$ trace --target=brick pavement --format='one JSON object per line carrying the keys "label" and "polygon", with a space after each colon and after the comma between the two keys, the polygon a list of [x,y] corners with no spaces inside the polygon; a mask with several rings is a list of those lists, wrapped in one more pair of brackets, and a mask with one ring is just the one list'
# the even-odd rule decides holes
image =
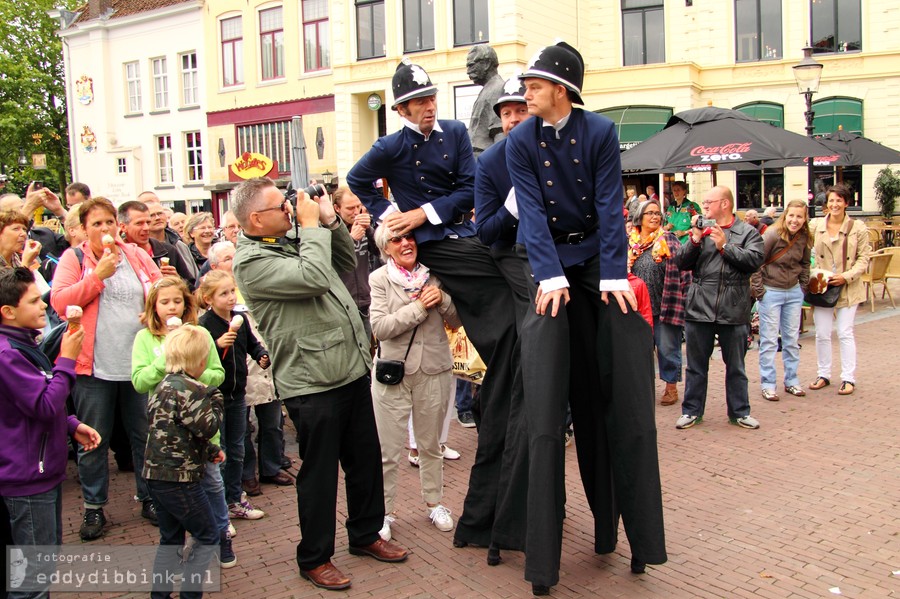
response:
{"label": "brick pavement", "polygon": [[[837,385],[775,403],[760,399],[756,352],[747,356],[752,412],[761,422],[761,430],[747,431],[728,424],[723,400],[724,376],[720,359],[713,359],[707,420],[692,429],[678,432],[674,427],[679,407],[658,407],[659,445],[669,562],[637,577],[629,572],[630,551],[623,532],[617,552],[601,557],[592,552],[592,524],[578,476],[574,447],[567,451],[568,499],[560,584],[551,591],[554,597],[599,597],[802,598],[831,597],[835,586],[845,598],[900,597],[900,547],[900,423],[893,377],[898,372],[897,347],[900,337],[900,311],[879,300],[876,314],[860,308],[857,320],[858,388],[851,398],[837,396]],[[414,552],[407,563],[394,565],[348,555],[345,532],[339,528],[334,563],[354,579],[347,592],[320,591],[298,577],[294,556],[299,534],[293,488],[267,486],[254,503],[269,514],[262,521],[236,521],[238,566],[223,572],[223,591],[216,596],[278,599],[300,597],[435,597],[530,597],[530,585],[523,580],[523,555],[505,551],[500,567],[487,567],[483,548],[453,549],[451,533],[439,533],[427,520],[419,494],[416,469],[403,466],[398,495],[399,517],[394,527],[394,538]],[[134,492],[131,475],[113,474],[107,513],[111,521],[103,544],[152,544],[158,540],[157,530],[139,518],[139,504],[126,499]],[[449,444],[464,453],[461,461],[445,463],[445,502],[456,515],[461,509],[476,439],[474,430],[452,424]],[[79,543],[80,491],[73,482],[74,467],[64,488],[65,542]],[[801,340],[801,379],[806,386],[815,376],[814,338],[808,332]],[[338,522],[347,518],[341,483]],[[835,340],[835,364],[839,364]]]}

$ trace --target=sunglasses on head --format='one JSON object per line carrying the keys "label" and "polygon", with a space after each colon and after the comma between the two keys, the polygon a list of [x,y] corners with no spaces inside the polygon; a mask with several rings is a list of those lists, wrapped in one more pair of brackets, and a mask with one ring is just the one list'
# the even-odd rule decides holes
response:
{"label": "sunglasses on head", "polygon": [[412,233],[408,233],[403,235],[390,237],[389,242],[393,244],[399,244],[405,239],[412,239],[413,237]]}

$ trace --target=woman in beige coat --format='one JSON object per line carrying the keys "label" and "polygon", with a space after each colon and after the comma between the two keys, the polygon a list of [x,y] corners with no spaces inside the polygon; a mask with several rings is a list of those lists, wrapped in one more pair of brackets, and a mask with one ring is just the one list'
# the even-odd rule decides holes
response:
{"label": "woman in beige coat", "polygon": [[380,358],[391,360],[405,360],[405,373],[402,381],[395,385],[385,385],[372,378],[372,393],[376,423],[381,444],[384,484],[385,520],[379,535],[385,540],[391,539],[391,525],[396,519],[394,505],[399,465],[404,451],[408,418],[412,415],[419,456],[420,481],[427,515],[440,531],[449,532],[454,526],[450,511],[441,504],[443,484],[442,471],[442,454],[439,437],[448,406],[447,399],[452,390],[452,359],[444,326],[445,320],[453,329],[461,325],[450,296],[441,289],[441,284],[417,258],[417,244],[412,234],[397,236],[383,225],[376,230],[375,241],[386,263],[370,275],[371,298],[370,317],[373,332],[380,345]]}
{"label": "woman in beige coat", "polygon": [[861,277],[867,270],[871,249],[865,225],[860,221],[851,218],[845,213],[853,194],[848,186],[839,184],[827,188],[826,195],[825,216],[810,223],[814,233],[814,247],[816,267],[834,273],[828,280],[829,285],[842,285],[840,296],[834,308],[814,307],[813,314],[816,332],[816,345],[818,368],[816,380],[808,387],[812,390],[819,390],[830,385],[832,360],[831,337],[832,329],[835,323],[840,346],[841,366],[841,384],[838,394],[851,395],[855,389],[856,351],[853,326],[857,305],[865,301],[865,291]]}

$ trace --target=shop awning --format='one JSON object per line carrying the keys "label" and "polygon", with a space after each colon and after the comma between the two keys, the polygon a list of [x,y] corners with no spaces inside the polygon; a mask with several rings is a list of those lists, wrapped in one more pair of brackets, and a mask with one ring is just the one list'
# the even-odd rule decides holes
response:
{"label": "shop awning", "polygon": [[611,119],[616,125],[621,151],[627,150],[662,130],[673,113],[673,109],[668,107],[654,106],[624,106],[594,111]]}

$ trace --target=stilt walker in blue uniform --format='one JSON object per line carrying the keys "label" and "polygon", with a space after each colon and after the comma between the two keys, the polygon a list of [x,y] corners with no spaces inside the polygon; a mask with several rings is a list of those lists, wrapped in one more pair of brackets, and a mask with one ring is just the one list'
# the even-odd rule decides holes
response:
{"label": "stilt walker in blue uniform", "polygon": [[[533,309],[529,310],[522,328],[522,368],[528,426],[529,462],[528,519],[548,518],[541,530],[561,531],[547,540],[536,537],[530,524],[526,534],[526,575],[536,595],[545,595],[558,580],[564,495],[563,435],[567,400],[571,404],[580,474],[595,521],[595,552],[608,554],[616,548],[618,522],[621,515],[632,551],[631,571],[642,574],[646,565],[666,562],[654,413],[653,342],[651,329],[637,311],[636,299],[627,281],[626,242],[621,206],[622,184],[618,140],[611,120],[580,108],[584,66],[580,53],[564,42],[539,50],[522,75],[528,111],[535,117],[512,130],[506,142],[506,155],[519,213],[519,237],[534,283],[531,288]],[[530,548],[541,542],[553,544],[555,563],[547,557],[534,564]]]}
{"label": "stilt walker in blue uniform", "polygon": [[[463,511],[458,520],[454,540],[456,547],[471,544],[487,547],[490,543],[501,476],[501,462],[505,441],[510,396],[514,388],[514,358],[517,336],[511,293],[488,248],[478,240],[469,216],[474,204],[475,161],[466,127],[458,121],[436,119],[436,89],[424,69],[403,59],[393,77],[394,108],[402,118],[403,128],[378,140],[347,174],[348,185],[372,214],[396,235],[414,234],[418,244],[420,260],[438,276],[451,295],[468,334],[487,366],[476,423],[478,427],[478,445]],[[392,205],[372,184],[379,178],[387,178],[397,205]]]}

